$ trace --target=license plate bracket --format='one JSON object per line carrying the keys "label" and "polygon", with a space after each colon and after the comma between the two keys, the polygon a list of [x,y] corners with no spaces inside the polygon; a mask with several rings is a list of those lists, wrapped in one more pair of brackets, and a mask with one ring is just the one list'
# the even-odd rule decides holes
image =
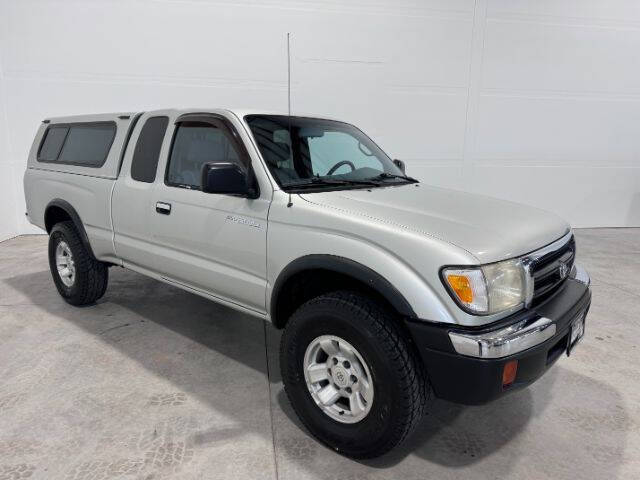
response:
{"label": "license plate bracket", "polygon": [[568,337],[567,350],[565,351],[569,357],[573,349],[580,341],[583,338],[585,329],[586,312],[583,312],[577,317],[572,321]]}

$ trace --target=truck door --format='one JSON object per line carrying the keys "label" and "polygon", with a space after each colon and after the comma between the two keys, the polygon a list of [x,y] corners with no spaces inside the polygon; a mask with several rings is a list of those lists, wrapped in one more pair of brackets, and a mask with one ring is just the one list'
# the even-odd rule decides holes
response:
{"label": "truck door", "polygon": [[153,193],[158,163],[161,154],[164,138],[169,122],[169,116],[155,113],[141,116],[134,129],[112,195],[111,207],[114,233],[114,244],[116,255],[131,267],[153,270],[156,263],[150,222],[154,211],[153,202]]}
{"label": "truck door", "polygon": [[207,162],[219,161],[236,162],[245,171],[251,168],[251,160],[241,139],[231,122],[218,115],[208,114],[195,114],[180,116],[170,128],[171,141],[169,151],[163,157],[164,164],[159,166],[164,181],[157,181],[153,193],[155,211],[150,223],[155,251],[156,269],[171,281],[259,313],[265,313],[267,217],[271,192],[261,192],[260,198],[252,199],[231,195],[204,193],[201,189],[202,166]]}

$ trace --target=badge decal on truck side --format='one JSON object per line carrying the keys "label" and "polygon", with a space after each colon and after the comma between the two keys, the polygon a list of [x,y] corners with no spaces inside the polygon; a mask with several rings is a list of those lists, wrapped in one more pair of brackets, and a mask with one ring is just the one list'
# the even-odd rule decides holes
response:
{"label": "badge decal on truck side", "polygon": [[228,214],[225,220],[255,228],[261,229],[263,227],[262,223],[256,221],[250,218]]}

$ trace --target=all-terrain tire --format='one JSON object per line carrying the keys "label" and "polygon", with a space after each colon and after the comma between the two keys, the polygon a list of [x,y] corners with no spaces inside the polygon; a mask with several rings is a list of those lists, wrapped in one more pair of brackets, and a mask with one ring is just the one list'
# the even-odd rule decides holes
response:
{"label": "all-terrain tire", "polygon": [[[65,301],[72,305],[78,306],[92,304],[104,295],[108,282],[108,268],[106,264],[95,259],[82,242],[73,222],[69,221],[56,223],[51,230],[48,247],[49,261],[52,277],[58,291]],[[68,285],[63,281],[57,267],[56,256],[56,251],[60,242],[65,242],[71,253],[75,274],[72,284]]]}
{"label": "all-terrain tire", "polygon": [[[281,372],[286,393],[297,415],[312,434],[329,447],[347,456],[355,458],[372,458],[382,455],[403,442],[423,417],[431,394],[431,390],[424,367],[407,333],[394,315],[367,296],[347,291],[337,291],[314,298],[301,306],[292,316],[286,326],[281,340],[280,351]],[[313,399],[304,376],[304,362],[306,349],[317,337],[331,335],[343,339],[356,349],[369,367],[374,387],[374,397],[368,414],[356,423],[342,423],[330,417]]]}

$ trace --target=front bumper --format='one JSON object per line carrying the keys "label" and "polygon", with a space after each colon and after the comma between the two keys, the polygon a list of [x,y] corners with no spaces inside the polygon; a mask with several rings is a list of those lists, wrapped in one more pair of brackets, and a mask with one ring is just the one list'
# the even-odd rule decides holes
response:
{"label": "front bumper", "polygon": [[[463,404],[483,404],[506,393],[529,385],[538,378],[568,349],[571,326],[574,320],[587,313],[591,302],[591,293],[587,282],[579,278],[569,278],[552,297],[537,307],[519,312],[496,323],[482,328],[462,328],[453,326],[415,321],[406,322],[426,367],[432,387],[437,397]],[[518,361],[516,377],[510,385],[503,387],[503,372],[505,364],[514,360]]]}

